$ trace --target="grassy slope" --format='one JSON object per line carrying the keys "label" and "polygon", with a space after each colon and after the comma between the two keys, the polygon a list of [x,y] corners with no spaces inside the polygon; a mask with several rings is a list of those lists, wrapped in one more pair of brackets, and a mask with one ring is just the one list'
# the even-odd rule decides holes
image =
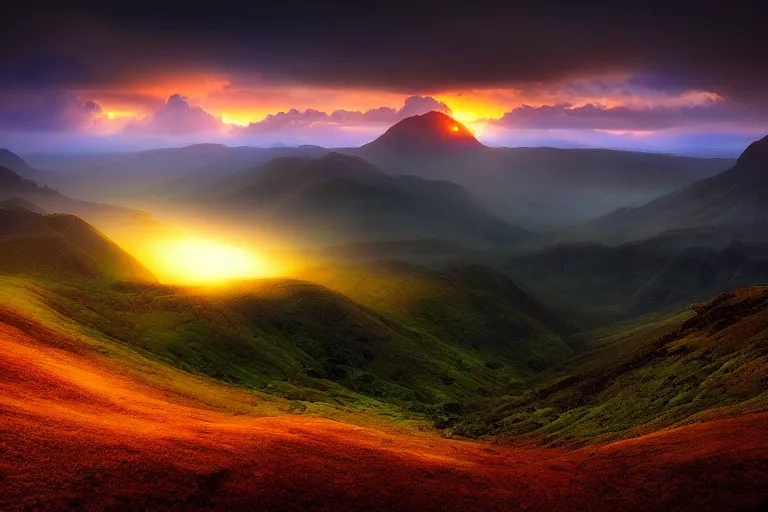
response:
{"label": "grassy slope", "polygon": [[137,280],[155,282],[156,278],[134,258],[90,225],[75,216],[61,214],[43,215],[28,211],[16,211],[0,210],[0,274],[29,275],[58,280],[73,278],[81,278],[111,280]]}
{"label": "grassy slope", "polygon": [[264,417],[287,412],[287,403],[184,373],[153,361],[57,314],[42,301],[39,288],[24,281],[3,277],[0,292],[0,446],[0,510],[206,509],[241,510],[257,506],[266,510],[532,510],[694,510],[709,509],[756,510],[768,500],[764,484],[766,476],[768,414],[762,414],[686,427],[618,443],[575,450],[507,447],[442,439],[430,434],[397,429],[354,412],[339,414],[336,422],[293,414]]}
{"label": "grassy slope", "polygon": [[[438,329],[435,322],[410,326],[395,315],[361,305],[340,294],[311,283],[288,280],[269,280],[244,284],[235,289],[181,289],[152,284],[126,284],[87,280],[71,280],[66,283],[36,280],[33,286],[43,302],[72,322],[160,361],[191,373],[302,402],[319,402],[372,409],[401,418],[430,416],[442,424],[486,395],[499,394],[510,382],[531,371],[526,365],[532,355],[543,361],[569,351],[560,338],[540,321],[519,315],[512,323],[495,326],[496,334],[513,326],[523,333],[525,343],[516,346],[513,340],[491,339],[477,346],[483,332],[474,324],[463,325],[461,320]],[[503,296],[487,293],[507,308],[497,315],[497,320],[518,307]],[[480,315],[462,302],[469,315]],[[478,317],[478,323],[489,319]],[[302,409],[307,403],[296,403]]]}
{"label": "grassy slope", "polygon": [[626,438],[677,425],[752,412],[768,410],[768,345],[768,288],[752,287],[721,295],[687,312],[610,331],[585,336],[584,351],[568,362],[562,371],[549,373],[530,383],[529,388],[515,396],[497,400],[484,419],[493,433],[517,437],[531,437],[550,444],[580,444]]}
{"label": "grassy slope", "polygon": [[501,274],[487,267],[476,266],[440,271],[435,271],[401,262],[378,262],[366,265],[332,266],[309,270],[305,277],[344,294],[374,310],[389,314],[402,323],[416,330],[441,339],[454,341],[485,359],[487,368],[493,369],[500,355],[517,363],[518,378],[535,367],[549,366],[572,352],[565,341],[575,330],[533,297]]}

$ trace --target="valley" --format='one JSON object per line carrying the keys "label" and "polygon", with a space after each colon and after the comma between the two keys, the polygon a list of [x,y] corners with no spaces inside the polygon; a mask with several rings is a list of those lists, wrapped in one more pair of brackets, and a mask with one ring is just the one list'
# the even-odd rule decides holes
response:
{"label": "valley", "polygon": [[[63,159],[67,170],[38,169],[7,150],[1,154],[0,203],[0,506],[1,510],[65,509],[456,510],[758,510],[768,501],[768,277],[762,171],[768,170],[766,138],[752,144],[737,161],[609,151],[486,147],[463,125],[443,113],[432,112],[403,119],[371,143],[358,148],[197,146]],[[550,205],[531,207],[547,182]],[[583,207],[597,191],[623,207],[597,202]],[[472,167],[474,179],[455,175]]]}

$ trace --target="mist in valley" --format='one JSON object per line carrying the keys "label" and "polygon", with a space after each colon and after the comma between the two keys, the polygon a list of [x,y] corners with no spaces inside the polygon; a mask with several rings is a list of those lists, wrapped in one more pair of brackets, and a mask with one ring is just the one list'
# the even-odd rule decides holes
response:
{"label": "mist in valley", "polygon": [[692,10],[668,3],[612,6],[529,4],[410,6],[260,5],[148,6],[9,6],[0,65],[0,392],[0,510],[416,510],[420,511],[763,510],[768,502],[768,120],[759,48],[760,6]]}

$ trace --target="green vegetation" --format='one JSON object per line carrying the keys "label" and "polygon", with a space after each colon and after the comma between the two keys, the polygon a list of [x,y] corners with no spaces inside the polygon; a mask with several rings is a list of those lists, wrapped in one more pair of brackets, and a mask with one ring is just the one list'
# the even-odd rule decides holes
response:
{"label": "green vegetation", "polygon": [[518,394],[488,401],[486,412],[467,421],[467,428],[513,438],[527,437],[548,444],[580,445],[590,442],[601,442],[630,437],[685,423],[768,409],[768,347],[766,340],[768,321],[768,288],[744,288],[718,297],[689,311],[670,316],[583,335],[582,351],[558,370],[552,370],[527,383],[527,388]]}
{"label": "green vegetation", "polygon": [[8,275],[21,275],[53,280],[90,279],[155,281],[155,277],[131,256],[93,227],[77,217],[69,215],[43,215],[24,209],[16,211],[0,209],[0,273]]}
{"label": "green vegetation", "polygon": [[158,379],[181,395],[190,386],[209,403],[239,414],[253,411],[241,402],[231,406],[205,392],[201,383],[210,378],[251,392],[253,396],[280,401],[282,413],[331,415],[364,410],[398,421],[428,419],[448,435],[529,438],[546,444],[581,444],[624,438],[688,422],[768,409],[766,331],[768,324],[768,288],[743,288],[672,316],[648,315],[630,322],[581,333],[501,273],[487,267],[473,266],[436,271],[402,262],[381,262],[364,265],[332,265],[308,271],[302,278],[252,281],[225,287],[189,288],[160,285],[143,267],[96,230],[73,216],[45,216],[26,211],[1,211],[0,320],[28,329],[63,329],[98,352],[132,363],[126,367],[147,369],[142,379]]}
{"label": "green vegetation", "polygon": [[532,290],[562,316],[586,330],[655,312],[674,313],[694,302],[702,301],[740,286],[764,283],[768,280],[765,240],[767,223],[758,222],[737,230],[694,230],[668,233],[645,240],[615,247],[594,243],[564,243],[530,254],[514,256],[501,265],[506,273]]}
{"label": "green vegetation", "polygon": [[[398,321],[398,316],[381,313],[319,285],[295,280],[268,280],[242,284],[234,289],[183,289],[148,283],[130,283],[99,280],[36,281],[36,290],[45,304],[74,323],[185,371],[293,400],[400,410],[405,417],[427,415],[444,422],[445,411],[456,413],[472,409],[480,398],[501,393],[507,386],[533,371],[525,363],[532,358],[548,363],[571,353],[560,337],[542,323],[548,318],[531,319],[520,313],[512,323],[500,324],[506,313],[484,317],[466,304],[455,304],[450,307],[464,307],[465,327],[460,320],[437,329],[427,321],[412,326]],[[412,316],[439,322],[442,311],[427,303]],[[496,336],[478,344],[485,333],[493,332]],[[543,314],[552,314],[542,307]]]}

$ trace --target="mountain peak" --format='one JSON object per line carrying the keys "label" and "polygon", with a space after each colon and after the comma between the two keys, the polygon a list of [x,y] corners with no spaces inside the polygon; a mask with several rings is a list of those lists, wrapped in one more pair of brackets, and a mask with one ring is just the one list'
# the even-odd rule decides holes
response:
{"label": "mountain peak", "polygon": [[418,152],[422,151],[439,150],[444,151],[474,149],[484,147],[464,125],[446,114],[434,110],[425,114],[406,118],[391,127],[382,135],[366,146],[381,147],[394,151]]}
{"label": "mountain peak", "polygon": [[10,169],[0,165],[0,188],[4,189],[17,188],[22,187],[24,183],[23,179],[16,173]]}
{"label": "mountain peak", "polygon": [[757,167],[768,169],[768,136],[761,139],[750,144],[741,155],[738,160],[736,166],[739,167],[746,167],[750,168]]}

